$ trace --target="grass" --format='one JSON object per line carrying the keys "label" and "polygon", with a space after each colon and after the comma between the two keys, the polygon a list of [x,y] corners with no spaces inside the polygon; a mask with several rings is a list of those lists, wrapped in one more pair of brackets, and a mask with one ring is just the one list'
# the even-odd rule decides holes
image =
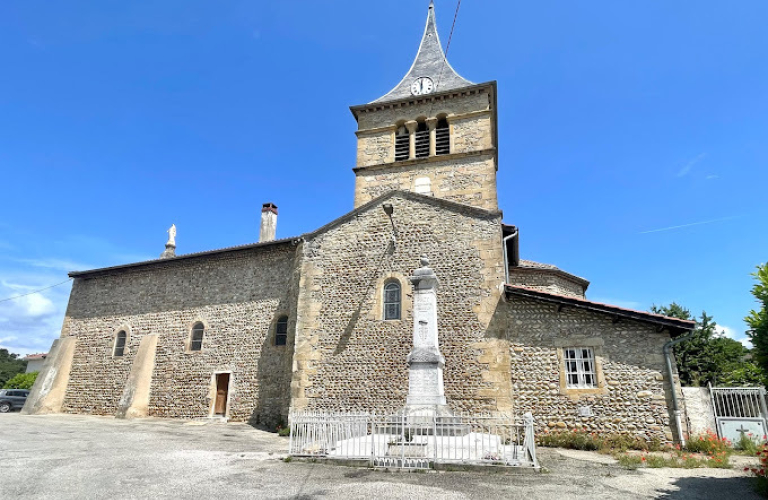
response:
{"label": "grass", "polygon": [[545,433],[538,435],[538,446],[564,448],[591,451],[598,451],[609,454],[619,451],[624,452],[629,450],[648,451],[662,451],[662,445],[660,440],[656,438],[647,440],[642,437],[616,433],[604,434],[590,433],[582,431],[561,431],[563,432]]}
{"label": "grass", "polygon": [[[624,468],[635,469],[642,467],[655,468],[730,468],[729,456],[734,452],[728,440],[719,438],[712,432],[699,436],[695,436],[690,439],[685,449],[679,447],[663,446],[659,439],[648,440],[642,437],[623,434],[612,434],[602,435],[580,431],[563,431],[538,435],[538,445],[546,447],[555,447],[591,451],[596,451],[614,456]],[[744,442],[745,447],[750,445]]]}

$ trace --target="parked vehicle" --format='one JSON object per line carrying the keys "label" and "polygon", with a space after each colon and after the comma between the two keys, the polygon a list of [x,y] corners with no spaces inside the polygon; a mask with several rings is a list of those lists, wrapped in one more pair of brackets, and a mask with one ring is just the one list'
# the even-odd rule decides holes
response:
{"label": "parked vehicle", "polygon": [[30,391],[29,390],[15,389],[2,389],[0,392],[0,413],[7,413],[13,410],[21,410],[25,403]]}

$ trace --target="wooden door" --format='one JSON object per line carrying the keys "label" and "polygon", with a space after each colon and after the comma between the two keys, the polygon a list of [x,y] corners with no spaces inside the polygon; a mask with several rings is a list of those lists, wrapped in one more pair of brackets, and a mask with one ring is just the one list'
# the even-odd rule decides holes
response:
{"label": "wooden door", "polygon": [[217,415],[225,416],[226,414],[228,394],[228,389],[230,377],[230,373],[216,374],[216,399],[214,413]]}

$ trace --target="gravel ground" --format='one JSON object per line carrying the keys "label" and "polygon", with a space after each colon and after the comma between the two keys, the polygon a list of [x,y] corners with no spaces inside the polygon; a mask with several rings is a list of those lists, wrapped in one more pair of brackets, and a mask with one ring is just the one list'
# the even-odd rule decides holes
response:
{"label": "gravel ground", "polygon": [[633,471],[620,468],[613,459],[596,453],[546,449],[539,450],[544,473],[523,475],[464,472],[392,473],[294,461],[284,462],[287,439],[240,424],[205,424],[177,420],[151,419],[128,421],[105,417],[73,416],[22,416],[18,414],[2,414],[0,418],[0,469],[4,478],[0,490],[1,498],[71,499],[92,498],[295,498],[479,499],[484,500],[499,498],[535,500],[540,499],[712,499],[735,498],[746,500],[761,498],[752,490],[752,481],[740,469],[645,469]]}

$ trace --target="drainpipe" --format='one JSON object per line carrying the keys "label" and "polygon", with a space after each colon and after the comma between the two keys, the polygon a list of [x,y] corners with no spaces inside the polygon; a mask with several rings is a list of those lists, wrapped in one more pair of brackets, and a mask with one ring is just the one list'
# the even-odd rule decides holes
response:
{"label": "drainpipe", "polygon": [[676,339],[671,340],[664,344],[663,349],[663,354],[665,359],[670,385],[672,390],[673,412],[678,432],[678,437],[681,447],[685,447],[685,440],[682,429],[681,418],[681,411],[679,406],[679,402],[674,381],[674,374],[671,357],[672,352],[671,348],[676,345],[689,339],[696,331],[692,331],[687,334]]}
{"label": "drainpipe", "polygon": [[503,246],[505,277],[505,284],[509,284],[510,280],[509,271],[509,263],[507,247],[507,241],[513,238],[518,236],[518,230],[515,228],[514,232],[508,236],[503,238]]}

